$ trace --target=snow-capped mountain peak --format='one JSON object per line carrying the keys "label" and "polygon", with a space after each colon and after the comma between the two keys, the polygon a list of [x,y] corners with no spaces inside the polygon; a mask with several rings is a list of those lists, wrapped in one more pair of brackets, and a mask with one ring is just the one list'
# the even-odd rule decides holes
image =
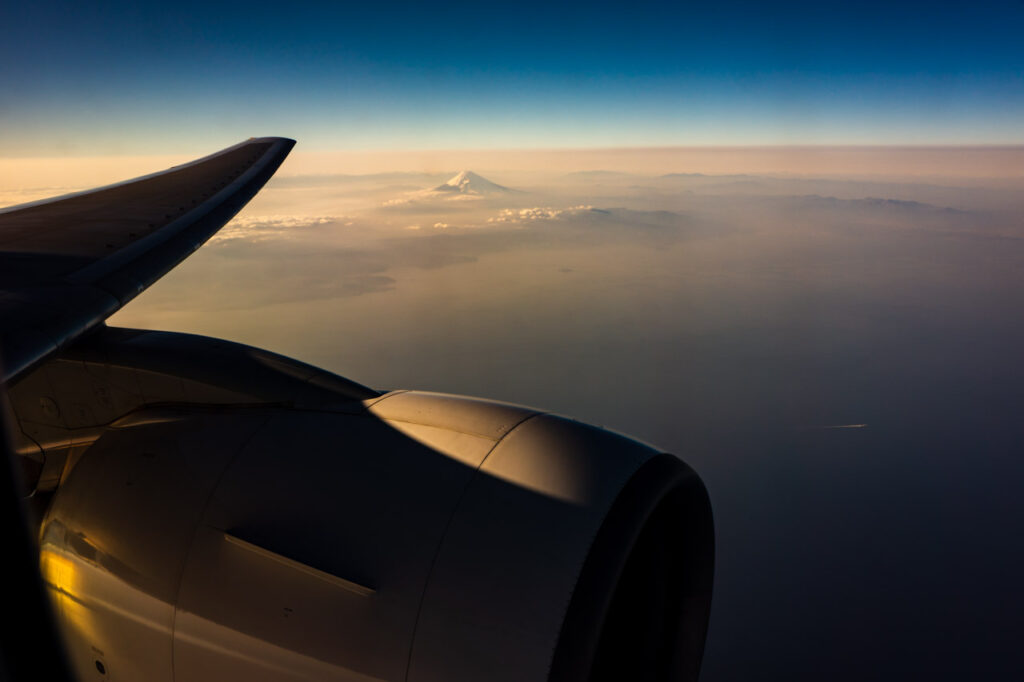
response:
{"label": "snow-capped mountain peak", "polygon": [[415,203],[443,201],[483,201],[489,199],[502,199],[506,195],[520,194],[520,190],[512,189],[493,182],[469,170],[463,170],[444,183],[435,187],[408,193],[405,197],[384,202],[384,206],[397,206]]}
{"label": "snow-capped mountain peak", "polygon": [[431,190],[435,192],[455,192],[465,194],[491,194],[510,191],[505,187],[494,183],[471,171],[463,170],[441,185]]}

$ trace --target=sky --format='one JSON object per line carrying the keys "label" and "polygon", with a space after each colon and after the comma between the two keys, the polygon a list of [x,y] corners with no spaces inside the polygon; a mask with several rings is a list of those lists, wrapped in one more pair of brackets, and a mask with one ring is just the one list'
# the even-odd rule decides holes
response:
{"label": "sky", "polygon": [[361,3],[180,2],[172,3],[64,3],[44,1],[6,6],[0,28],[0,158],[206,152],[248,136],[281,135],[297,138],[307,150],[558,148],[696,145],[855,144],[1018,144],[1024,142],[1024,47],[1017,32],[1024,23],[1024,3],[695,3]]}

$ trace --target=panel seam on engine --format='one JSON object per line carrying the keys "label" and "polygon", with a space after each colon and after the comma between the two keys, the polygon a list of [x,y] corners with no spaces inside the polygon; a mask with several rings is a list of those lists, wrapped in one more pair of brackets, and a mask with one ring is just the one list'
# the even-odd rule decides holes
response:
{"label": "panel seam on engine", "polygon": [[414,650],[416,645],[416,636],[426,596],[435,567],[452,524],[470,487],[479,474],[481,469],[488,458],[507,436],[528,421],[536,417],[549,414],[545,412],[534,412],[523,417],[498,438],[481,460],[461,491],[446,522],[428,569],[423,588],[417,607],[406,665],[405,681],[408,682]]}

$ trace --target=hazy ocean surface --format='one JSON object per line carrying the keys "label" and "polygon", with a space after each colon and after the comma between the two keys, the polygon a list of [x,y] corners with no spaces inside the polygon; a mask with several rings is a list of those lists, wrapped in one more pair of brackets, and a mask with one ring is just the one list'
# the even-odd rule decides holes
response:
{"label": "hazy ocean surface", "polygon": [[208,334],[256,345],[320,365],[373,387],[430,389],[530,404],[630,434],[681,456],[701,474],[710,491],[716,519],[717,563],[714,605],[703,680],[1024,680],[1024,196],[1018,182],[929,179],[525,172],[478,169],[481,177],[515,191],[497,190],[471,177],[468,188],[434,191],[451,173],[279,176],[215,239],[111,320],[111,324]]}

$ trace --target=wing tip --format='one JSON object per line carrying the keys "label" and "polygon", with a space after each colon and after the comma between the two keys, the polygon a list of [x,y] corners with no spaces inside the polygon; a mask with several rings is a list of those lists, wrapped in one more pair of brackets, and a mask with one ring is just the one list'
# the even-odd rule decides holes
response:
{"label": "wing tip", "polygon": [[267,136],[263,137],[250,137],[245,143],[282,143],[290,148],[296,144],[296,140],[291,138],[278,136]]}

